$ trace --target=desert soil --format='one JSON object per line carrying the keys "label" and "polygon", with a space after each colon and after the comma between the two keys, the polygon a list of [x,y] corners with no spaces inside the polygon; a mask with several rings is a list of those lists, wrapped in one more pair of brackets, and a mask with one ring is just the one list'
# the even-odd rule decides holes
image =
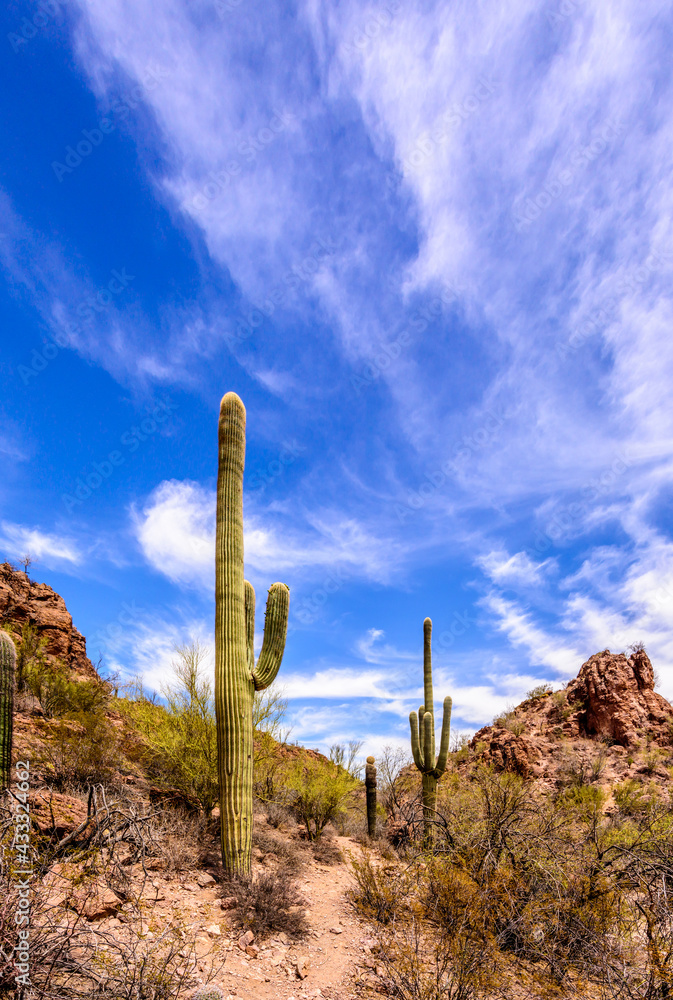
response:
{"label": "desert soil", "polygon": [[[211,982],[219,985],[230,1000],[353,1000],[358,997],[376,965],[377,943],[370,928],[356,918],[344,895],[352,879],[345,858],[347,852],[359,854],[359,846],[350,838],[334,837],[345,860],[328,865],[315,861],[309,849],[297,883],[305,902],[309,932],[302,940],[292,940],[282,932],[254,943],[259,949],[259,955],[249,954],[257,949],[244,950],[243,931],[232,926],[231,913],[220,907],[222,893],[217,883],[205,871],[177,874],[152,872],[152,885],[145,885],[144,900],[157,899],[144,908],[147,932],[156,937],[168,923],[180,922],[188,936],[196,936],[196,952],[199,957],[199,975],[206,981],[207,969],[221,967]],[[123,933],[124,910],[117,915],[96,922],[101,930]],[[257,860],[252,867],[267,871]]]}

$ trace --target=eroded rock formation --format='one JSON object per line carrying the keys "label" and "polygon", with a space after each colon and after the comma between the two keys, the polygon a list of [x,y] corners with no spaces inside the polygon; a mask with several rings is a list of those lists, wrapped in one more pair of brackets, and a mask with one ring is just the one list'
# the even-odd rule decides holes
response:
{"label": "eroded rock formation", "polygon": [[24,572],[15,569],[7,562],[0,565],[0,625],[15,635],[20,636],[22,626],[27,623],[35,626],[40,637],[45,639],[47,655],[62,660],[78,677],[95,679],[98,675],[86,652],[86,640],[75,627],[62,597],[45,584],[33,582]]}

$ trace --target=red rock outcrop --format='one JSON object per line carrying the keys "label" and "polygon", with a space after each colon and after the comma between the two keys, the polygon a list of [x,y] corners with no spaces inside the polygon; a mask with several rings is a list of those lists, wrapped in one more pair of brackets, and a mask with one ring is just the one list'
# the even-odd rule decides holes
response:
{"label": "red rock outcrop", "polygon": [[86,652],[86,640],[74,626],[63,599],[46,584],[33,582],[24,572],[16,570],[8,563],[0,564],[0,627],[20,635],[22,625],[27,622],[36,627],[40,637],[45,639],[47,654],[62,661],[80,678],[95,679],[98,675]]}
{"label": "red rock outcrop", "polygon": [[673,736],[673,708],[667,700],[654,691],[654,674],[651,662],[644,650],[638,650],[628,657],[624,654],[612,654],[608,649],[592,656],[582,665],[578,677],[567,686],[568,703],[572,706],[583,706],[583,716],[580,720],[586,735],[592,737],[607,738],[624,747],[635,747],[648,736],[657,743],[670,744]]}
{"label": "red rock outcrop", "polygon": [[529,777],[531,765],[537,761],[539,755],[532,744],[524,738],[501,728],[487,727],[476,734],[473,741],[475,745],[481,744],[482,760],[486,763],[492,764],[497,771],[506,771],[518,774],[523,777]]}

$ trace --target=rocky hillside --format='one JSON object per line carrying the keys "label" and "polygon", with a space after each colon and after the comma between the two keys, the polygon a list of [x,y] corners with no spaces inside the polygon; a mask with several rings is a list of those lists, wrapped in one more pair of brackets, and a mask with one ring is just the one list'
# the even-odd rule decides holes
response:
{"label": "rocky hillside", "polygon": [[653,782],[670,791],[673,760],[673,706],[654,690],[654,671],[646,652],[640,648],[630,656],[605,650],[590,657],[582,666],[577,677],[560,691],[539,692],[477,732],[470,742],[469,761],[481,760],[492,764],[499,770],[505,770],[536,779],[540,788],[552,790],[571,782],[595,782],[609,788],[612,784],[630,779]]}
{"label": "rocky hillside", "polygon": [[97,679],[98,675],[86,652],[86,640],[74,625],[62,597],[46,584],[33,582],[26,573],[15,569],[9,562],[0,565],[0,627],[15,635],[20,635],[24,623],[36,627],[39,637],[45,639],[47,655],[64,663],[80,679]]}

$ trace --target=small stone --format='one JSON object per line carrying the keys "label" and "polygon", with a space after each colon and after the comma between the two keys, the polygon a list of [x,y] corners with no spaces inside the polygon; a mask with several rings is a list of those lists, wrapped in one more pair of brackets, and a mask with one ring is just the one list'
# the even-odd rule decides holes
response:
{"label": "small stone", "polygon": [[220,926],[216,924],[212,924],[206,928],[207,933],[213,936],[221,936],[221,931]]}
{"label": "small stone", "polygon": [[337,935],[339,935],[343,933],[343,929],[341,927],[335,926],[330,928],[330,933]]}
{"label": "small stone", "polygon": [[213,876],[206,872],[201,872],[197,874],[196,879],[197,882],[200,887],[204,887],[215,884],[216,880]]}
{"label": "small stone", "polygon": [[238,904],[235,897],[224,897],[220,902],[220,906],[222,910],[231,910],[236,908]]}
{"label": "small stone", "polygon": [[259,947],[253,944],[246,947],[245,950],[246,954],[251,958],[256,959],[259,954]]}
{"label": "small stone", "polygon": [[251,930],[247,930],[244,934],[239,937],[238,944],[239,948],[243,951],[245,951],[247,947],[254,943],[255,937]]}
{"label": "small stone", "polygon": [[298,977],[302,980],[306,978],[310,964],[309,956],[301,955],[296,960],[295,967]]}

